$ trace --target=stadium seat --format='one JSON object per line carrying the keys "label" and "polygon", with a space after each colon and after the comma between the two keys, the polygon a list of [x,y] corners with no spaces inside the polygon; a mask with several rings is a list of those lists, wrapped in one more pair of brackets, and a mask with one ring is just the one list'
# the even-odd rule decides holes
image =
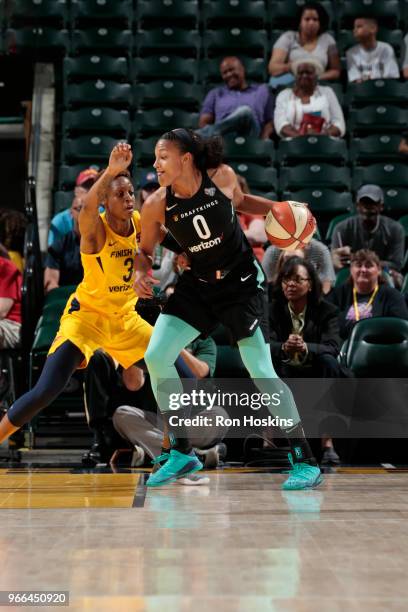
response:
{"label": "stadium seat", "polygon": [[390,188],[403,187],[408,188],[408,165],[401,163],[378,163],[369,166],[361,167],[354,167],[353,172],[353,189],[356,190],[362,185],[367,183],[371,184],[375,183],[383,187],[389,186]]}
{"label": "stadium seat", "polygon": [[125,108],[129,107],[132,103],[132,91],[130,83],[119,83],[112,81],[98,79],[97,81],[86,81],[82,83],[69,85],[64,88],[64,103],[66,107],[75,106],[95,105],[110,106],[119,106]]}
{"label": "stadium seat", "polygon": [[408,321],[394,317],[374,317],[359,321],[353,328],[348,344],[345,357],[346,361],[345,365],[353,371],[357,377],[390,377],[408,377]]}
{"label": "stadium seat", "polygon": [[[202,82],[206,81],[206,82],[211,83],[212,86],[222,84],[222,80],[220,72],[220,65],[224,56],[202,59],[199,66],[199,80]],[[262,82],[266,82],[266,66],[265,61],[261,58],[240,57],[244,64],[247,78],[252,81]]]}
{"label": "stadium seat", "polygon": [[403,215],[399,220],[399,222],[402,226],[404,228],[406,239],[408,236],[408,213],[407,215]]}
{"label": "stadium seat", "polygon": [[65,111],[63,114],[63,130],[65,134],[82,134],[90,132],[95,134],[98,133],[109,133],[121,138],[128,138],[131,127],[128,110],[117,110],[109,108],[94,108],[90,107],[80,109],[73,111]]}
{"label": "stadium seat", "polygon": [[88,54],[93,51],[99,53],[103,53],[122,56],[127,55],[131,53],[133,42],[132,32],[129,30],[125,30],[103,26],[95,28],[79,29],[73,31],[72,36],[72,41],[71,45],[73,54]]}
{"label": "stadium seat", "polygon": [[348,190],[350,187],[350,170],[346,167],[337,167],[333,165],[322,163],[306,164],[291,167],[281,168],[279,184],[281,191],[290,190],[297,190],[317,187],[322,188],[324,187],[337,190]]}
{"label": "stadium seat", "polygon": [[133,4],[132,0],[122,0],[119,2],[116,0],[71,0],[71,17],[75,25],[79,24],[88,27],[90,22],[102,22],[107,25],[118,27],[122,26],[126,28],[131,26],[133,19]]}
{"label": "stadium seat", "polygon": [[[401,30],[393,30],[381,27],[380,26],[377,37],[379,41],[386,42],[392,46],[398,58],[401,55],[403,46],[403,34]],[[337,37],[338,48],[341,56],[344,57],[348,48],[356,45],[356,41],[353,35],[352,28],[348,30],[341,30]]]}
{"label": "stadium seat", "polygon": [[230,163],[236,173],[242,175],[247,181],[251,190],[253,188],[266,191],[276,191],[277,181],[277,176],[276,169],[272,167],[264,167],[253,163],[235,162]]}
{"label": "stadium seat", "polygon": [[53,198],[53,214],[56,214],[70,207],[72,203],[74,196],[74,191],[55,191]]}
{"label": "stadium seat", "polygon": [[394,105],[370,105],[357,110],[351,110],[348,123],[348,128],[352,133],[359,133],[364,134],[384,132],[389,133],[400,132],[406,127],[407,119],[407,114],[406,110]]}
{"label": "stadium seat", "polygon": [[367,104],[404,104],[408,98],[408,82],[402,83],[395,79],[379,79],[363,82],[365,83],[352,83],[348,85],[347,94],[349,104],[355,107],[367,106]]}
{"label": "stadium seat", "polygon": [[359,138],[355,138],[351,140],[350,149],[350,160],[355,163],[365,164],[383,160],[392,160],[394,161],[401,160],[401,155],[398,150],[399,144],[401,140],[401,136],[397,134],[383,134],[381,135],[372,135]]}
{"label": "stadium seat", "polygon": [[198,114],[178,109],[162,107],[164,108],[160,108],[140,111],[136,114],[136,122],[140,124],[140,130],[145,134],[160,134],[170,130],[177,126],[181,126],[187,128],[196,128],[198,125]]}
{"label": "stadium seat", "polygon": [[147,107],[168,106],[178,106],[186,108],[197,109],[202,98],[202,91],[201,86],[187,83],[183,81],[174,81],[169,79],[167,80],[161,80],[153,81],[145,85],[140,85],[135,88],[135,98],[139,106]]}
{"label": "stadium seat", "polygon": [[407,273],[404,277],[404,279],[401,288],[401,293],[406,294],[408,294],[408,275]]}
{"label": "stadium seat", "polygon": [[65,82],[76,82],[91,79],[107,79],[125,81],[129,78],[129,71],[127,57],[115,57],[103,55],[94,55],[82,55],[79,57],[65,57],[63,64],[63,72]]}
{"label": "stadium seat", "polygon": [[201,43],[201,39],[198,30],[186,30],[179,28],[166,27],[164,28],[142,31],[137,34],[135,43],[138,55],[143,56],[154,54],[172,54],[174,53],[197,58]]}
{"label": "stadium seat", "polygon": [[[305,3],[300,0],[278,0],[270,3],[270,21],[273,28],[277,28],[283,30],[297,30],[298,26],[297,19],[299,8]],[[329,19],[329,27],[332,27],[334,20],[334,8],[332,2],[325,0],[320,2],[328,13]]]}
{"label": "stadium seat", "polygon": [[408,214],[408,189],[391,187],[384,189],[384,213],[392,217],[397,218],[403,215]]}
{"label": "stadium seat", "polygon": [[336,273],[336,277],[334,286],[337,287],[344,284],[350,277],[350,268],[346,267],[341,269]]}
{"label": "stadium seat", "polygon": [[137,83],[160,79],[178,79],[188,81],[196,81],[197,77],[197,62],[192,58],[188,58],[171,55],[158,55],[149,57],[133,59],[133,72]]}
{"label": "stadium seat", "polygon": [[138,139],[134,141],[132,149],[133,149],[134,161],[141,164],[143,166],[152,165],[155,157],[154,152],[157,141],[157,137],[152,137],[150,138]]}
{"label": "stadium seat", "polygon": [[331,220],[328,227],[325,238],[325,243],[330,244],[332,240],[333,235],[336,225],[347,218],[353,216],[353,214],[348,213],[345,213],[338,215]]}
{"label": "stadium seat", "polygon": [[312,188],[299,191],[294,193],[290,192],[285,192],[281,195],[283,200],[294,200],[308,203],[311,210],[319,222],[321,219],[330,220],[335,216],[346,213],[349,214],[354,208],[354,204],[351,192],[339,192],[329,189],[320,189]]}
{"label": "stadium seat", "polygon": [[286,140],[281,140],[278,147],[277,159],[280,163],[287,164],[301,163],[306,161],[327,161],[333,163],[337,162],[344,165],[348,160],[348,153],[346,144],[343,140],[322,135],[316,136],[311,136],[298,137]]}
{"label": "stadium seat", "polygon": [[91,163],[87,162],[79,164],[73,165],[66,165],[64,164],[59,167],[58,178],[58,190],[71,190],[74,188],[76,179],[80,172],[88,167],[94,168],[99,172],[106,164],[105,160],[105,164]]}
{"label": "stadium seat", "polygon": [[148,29],[162,25],[164,20],[168,24],[194,29],[198,27],[198,18],[199,12],[197,0],[139,0],[136,5],[136,16],[140,29]]}
{"label": "stadium seat", "polygon": [[400,19],[400,12],[398,0],[383,0],[379,3],[378,0],[346,0],[338,5],[340,26],[346,28],[352,28],[354,19],[362,15],[376,18],[382,26],[393,28],[398,26]]}
{"label": "stadium seat", "polygon": [[30,53],[34,61],[38,56],[47,58],[53,55],[59,55],[64,54],[69,46],[69,32],[66,30],[53,29],[48,27],[36,26],[36,27],[16,29],[16,30],[9,29],[6,34],[8,47],[11,48],[15,47],[17,53]]}
{"label": "stadium seat", "polygon": [[274,158],[274,150],[272,141],[268,140],[262,140],[258,138],[244,137],[240,136],[234,137],[229,136],[224,138],[224,145],[225,157],[227,161],[240,160],[252,161],[256,163],[263,163],[270,165]]}
{"label": "stadium seat", "polygon": [[61,145],[61,157],[64,163],[78,163],[79,160],[83,160],[84,163],[91,163],[95,161],[101,160],[106,162],[113,148],[117,143],[119,139],[108,136],[102,136],[96,135],[94,136],[88,135],[75,138],[63,138]]}
{"label": "stadium seat", "polygon": [[17,26],[32,25],[34,22],[43,26],[48,25],[65,25],[68,17],[68,3],[64,0],[14,0],[11,4],[9,20],[10,25]]}
{"label": "stadium seat", "polygon": [[233,24],[234,26],[243,25],[247,27],[258,28],[262,28],[268,21],[266,8],[264,0],[253,0],[249,2],[245,0],[204,0],[202,10],[203,20],[205,28],[216,28]]}
{"label": "stadium seat", "polygon": [[253,30],[246,28],[233,27],[229,29],[211,30],[207,30],[203,42],[206,56],[213,57],[222,54],[226,54],[231,55],[244,53],[253,56],[265,58],[265,53],[269,46],[267,38],[267,34],[265,30]]}

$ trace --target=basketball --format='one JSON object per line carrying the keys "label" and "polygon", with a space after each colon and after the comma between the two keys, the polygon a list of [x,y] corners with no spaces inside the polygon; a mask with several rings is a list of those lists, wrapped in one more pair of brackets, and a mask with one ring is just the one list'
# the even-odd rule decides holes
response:
{"label": "basketball", "polygon": [[305,204],[293,201],[285,201],[281,202],[274,202],[272,210],[267,215],[265,221],[265,230],[269,241],[275,246],[283,250],[290,251],[305,247],[309,243],[312,238],[317,226],[315,218],[309,209]]}

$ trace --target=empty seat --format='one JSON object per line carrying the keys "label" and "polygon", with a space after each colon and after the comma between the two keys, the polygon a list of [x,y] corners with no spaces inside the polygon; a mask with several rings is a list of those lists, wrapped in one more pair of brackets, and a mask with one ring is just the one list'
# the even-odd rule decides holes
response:
{"label": "empty seat", "polygon": [[[220,65],[225,56],[221,56],[219,57],[214,57],[201,60],[199,67],[199,75],[200,81],[206,81],[214,85],[223,83],[220,72]],[[245,67],[246,78],[251,81],[266,82],[266,66],[265,61],[261,58],[255,58],[246,57],[241,58]]]}
{"label": "empty seat", "polygon": [[397,27],[400,19],[400,12],[398,0],[383,0],[379,3],[378,0],[347,0],[339,4],[339,17],[341,26],[347,28],[352,27],[355,18],[362,16],[373,17],[377,19],[381,25],[391,28]]}
{"label": "empty seat", "polygon": [[404,104],[408,98],[408,82],[402,83],[394,79],[378,79],[364,82],[365,83],[352,83],[348,85],[347,94],[349,103],[356,107],[366,106],[371,103],[380,104]]}
{"label": "empty seat", "polygon": [[198,125],[198,114],[178,109],[163,107],[165,108],[160,108],[141,111],[136,115],[136,120],[140,125],[140,129],[143,133],[150,134],[160,134],[175,128],[175,127],[196,128]]}
{"label": "empty seat", "polygon": [[384,189],[384,210],[385,214],[395,218],[408,214],[408,189],[401,188],[392,186]]}
{"label": "empty seat", "polygon": [[137,82],[144,82],[159,79],[179,79],[189,81],[195,81],[197,76],[197,64],[196,59],[163,54],[144,58],[134,58],[133,63],[133,71]]}
{"label": "empty seat", "polygon": [[384,187],[388,186],[392,188],[399,187],[403,187],[408,188],[408,166],[402,163],[378,163],[364,167],[354,167],[353,172],[353,189],[357,189],[364,184],[377,184]]}
{"label": "empty seat", "polygon": [[169,54],[176,53],[184,56],[197,57],[201,43],[200,33],[196,30],[185,30],[180,28],[166,27],[164,28],[149,30],[138,32],[135,42],[137,54],[143,56],[153,54],[164,53]]}
{"label": "empty seat", "polygon": [[92,79],[107,79],[123,81],[129,79],[129,71],[128,62],[126,57],[115,57],[107,55],[101,55],[94,54],[90,55],[82,55],[79,57],[65,57],[63,64],[63,71],[65,82],[75,82]]}
{"label": "empty seat", "polygon": [[399,220],[399,222],[402,226],[404,230],[406,238],[408,237],[408,213],[407,215],[403,215]]}
{"label": "empty seat", "polygon": [[378,134],[352,139],[350,147],[350,159],[352,162],[365,163],[371,163],[385,159],[389,160],[394,159],[394,160],[401,159],[401,155],[398,150],[398,147],[401,140],[401,136],[397,134],[387,134],[377,135]]}
{"label": "empty seat", "polygon": [[9,21],[11,25],[30,25],[34,22],[42,26],[49,25],[65,24],[68,16],[68,2],[65,0],[14,0],[11,4]]}
{"label": "empty seat", "polygon": [[126,138],[130,132],[130,123],[129,112],[126,110],[117,110],[109,108],[94,108],[90,107],[80,109],[73,111],[65,111],[63,114],[63,132],[70,134],[74,134],[91,132],[92,133],[110,133],[122,138]]}
{"label": "empty seat", "polygon": [[132,90],[129,83],[119,83],[112,81],[99,79],[96,81],[86,81],[82,83],[69,85],[64,88],[64,102],[66,107],[73,106],[98,105],[127,107],[131,105],[132,101]]}
{"label": "empty seat", "polygon": [[235,25],[243,25],[247,27],[262,28],[267,22],[267,11],[263,0],[253,0],[249,2],[246,0],[204,0],[202,10],[203,20],[206,28]]}
{"label": "empty seat", "polygon": [[294,200],[308,203],[311,210],[316,216],[318,221],[322,219],[327,220],[331,219],[335,216],[342,214],[349,213],[353,210],[354,206],[352,195],[350,192],[339,192],[329,189],[322,189],[312,188],[302,190],[295,192],[285,192],[281,195],[283,200]]}
{"label": "empty seat", "polygon": [[141,164],[143,166],[152,165],[154,161],[155,157],[155,148],[157,141],[157,137],[152,137],[150,138],[138,139],[134,141],[133,146],[133,150],[134,160]]}
{"label": "empty seat", "polygon": [[265,53],[269,46],[267,38],[267,34],[265,30],[253,30],[246,28],[233,27],[229,29],[212,30],[208,30],[205,35],[203,42],[206,55],[211,56],[223,54],[231,55],[236,53],[240,54],[244,53],[252,56],[265,57]]}
{"label": "empty seat", "polygon": [[137,3],[137,20],[141,29],[144,28],[148,29],[153,27],[162,26],[165,21],[167,25],[174,23],[175,25],[193,29],[197,27],[199,10],[197,0],[139,0]]}
{"label": "empty seat", "polygon": [[73,31],[72,38],[72,51],[77,54],[88,53],[92,51],[98,52],[109,53],[113,55],[127,55],[131,52],[133,41],[132,31],[128,30],[124,30],[117,28],[113,28],[101,26],[96,28],[78,29]]}
{"label": "empty seat", "polygon": [[269,165],[272,163],[274,156],[274,150],[272,141],[268,140],[263,140],[253,137],[245,137],[241,136],[233,137],[229,136],[229,137],[224,138],[225,154],[226,161],[241,160],[252,161],[256,163],[264,163]]}
{"label": "empty seat", "polygon": [[76,179],[79,173],[88,167],[94,168],[99,171],[106,166],[106,159],[104,164],[98,163],[84,163],[73,165],[68,165],[64,164],[59,167],[58,178],[58,189],[63,190],[72,190],[75,185]]}
{"label": "empty seat", "polygon": [[66,138],[62,140],[61,147],[61,156],[64,163],[77,163],[80,159],[86,163],[91,163],[95,161],[102,160],[106,162],[113,148],[117,143],[119,139],[108,136],[91,135],[74,138]]}
{"label": "empty seat", "polygon": [[132,0],[122,0],[119,2],[116,0],[71,0],[71,13],[74,23],[88,26],[90,22],[102,22],[110,25],[129,27],[133,19],[133,5]]}
{"label": "empty seat", "polygon": [[291,164],[304,161],[323,161],[338,162],[343,164],[348,161],[348,153],[346,143],[342,140],[328,136],[321,135],[317,136],[311,135],[310,136],[298,137],[288,140],[283,140],[279,143],[278,152],[278,160],[280,163]]}
{"label": "empty seat", "polygon": [[307,188],[324,187],[337,190],[346,190],[350,188],[350,170],[346,167],[338,167],[324,163],[304,164],[294,167],[282,168],[280,174],[280,190],[298,190]]}
{"label": "empty seat", "polygon": [[169,79],[154,81],[145,85],[139,85],[135,90],[135,96],[139,105],[146,106],[177,106],[188,107],[193,109],[197,109],[202,99],[202,91],[201,86],[187,83],[183,81],[175,81]]}
{"label": "empty seat", "polygon": [[407,110],[394,105],[380,105],[372,105],[356,110],[351,110],[348,125],[349,130],[354,133],[359,133],[363,134],[385,132],[400,132],[406,127],[407,119]]}
{"label": "empty seat", "polygon": [[252,163],[236,162],[232,162],[231,165],[234,169],[236,173],[244,177],[247,181],[250,188],[257,188],[264,191],[276,191],[277,181],[277,176],[276,169],[272,167],[265,167]]}
{"label": "empty seat", "polygon": [[62,30],[39,26],[28,28],[23,28],[16,30],[7,30],[7,44],[9,48],[15,47],[16,51],[20,53],[29,53],[34,55],[34,59],[39,55],[42,57],[47,56],[64,54],[69,46],[69,34],[67,30]]}

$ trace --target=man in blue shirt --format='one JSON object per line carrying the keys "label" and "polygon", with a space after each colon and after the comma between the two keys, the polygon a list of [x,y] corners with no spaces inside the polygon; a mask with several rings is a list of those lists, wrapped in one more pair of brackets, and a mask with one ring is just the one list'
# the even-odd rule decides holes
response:
{"label": "man in blue shirt", "polygon": [[245,69],[240,59],[236,57],[225,57],[220,64],[220,73],[225,85],[210,90],[205,99],[201,110],[198,133],[206,137],[216,134],[224,135],[228,133],[245,136],[258,136],[264,139],[269,139],[273,131],[273,121],[274,99],[267,85],[263,84],[250,84],[246,83]]}

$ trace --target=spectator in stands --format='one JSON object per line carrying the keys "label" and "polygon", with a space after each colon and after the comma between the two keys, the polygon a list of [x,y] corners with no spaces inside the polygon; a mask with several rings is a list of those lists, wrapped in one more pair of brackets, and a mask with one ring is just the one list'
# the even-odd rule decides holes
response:
{"label": "spectator in stands", "polygon": [[[263,260],[264,254],[264,245],[267,241],[267,237],[265,231],[265,218],[261,215],[252,215],[238,211],[237,212],[238,219],[242,229],[250,244],[255,255],[260,262]],[[247,182],[245,178],[237,174],[237,178],[243,193],[249,194],[250,190]]]}
{"label": "spectator in stands", "polygon": [[403,263],[405,243],[405,237],[403,228],[398,222],[386,216],[380,215],[383,208],[384,194],[381,188],[376,185],[368,184],[361,186],[357,193],[357,214],[342,221],[335,228],[331,244],[333,261],[335,268],[339,269],[350,264],[350,254],[362,249],[369,249],[375,252],[381,260],[381,265],[389,271],[397,286],[401,281],[399,272]]}
{"label": "spectator in stands", "polygon": [[360,17],[355,19],[354,23],[353,34],[358,44],[349,49],[346,53],[348,81],[360,83],[368,80],[390,78],[398,79],[400,76],[400,72],[393,48],[388,43],[377,41],[378,26],[377,19],[370,17]]}
{"label": "spectator in stands", "polygon": [[22,275],[14,263],[7,259],[0,257],[0,349],[16,348],[20,345],[21,327],[21,295]]}
{"label": "spectator in stands", "polygon": [[210,90],[203,103],[200,116],[198,133],[206,137],[216,134],[237,134],[245,136],[258,136],[264,139],[269,139],[273,131],[273,114],[274,98],[266,84],[248,84],[246,80],[245,68],[241,60],[236,57],[225,57],[220,64],[221,75],[224,85]]}
{"label": "spectator in stands", "polygon": [[323,80],[336,80],[340,78],[341,66],[335,39],[327,31],[329,23],[329,17],[323,6],[317,2],[307,2],[299,8],[298,31],[288,31],[282,34],[275,43],[269,63],[270,84],[274,87],[285,85],[291,85],[294,81],[293,62],[303,59],[310,59],[317,60],[323,68],[319,77]]}
{"label": "spectator in stands", "polygon": [[345,133],[345,123],[342,109],[332,88],[326,86],[318,85],[318,79],[324,69],[318,60],[312,58],[293,61],[291,65],[296,79],[293,88],[286,88],[277,95],[274,119],[275,131],[281,138],[315,134],[323,134],[335,137],[342,137]]}
{"label": "spectator in stands", "polygon": [[408,33],[407,33],[404,38],[404,57],[402,65],[403,77],[408,80]]}
{"label": "spectator in stands", "polygon": [[402,133],[402,138],[399,145],[399,152],[403,155],[408,155],[408,130],[404,130]]}
{"label": "spectator in stands", "polygon": [[[62,239],[64,235],[70,232],[74,229],[74,220],[72,214],[72,207],[55,215],[51,221],[48,238],[48,246],[50,246],[54,241]],[[80,172],[77,177],[74,192],[74,201],[76,197],[83,198],[92,186],[98,176],[98,171],[93,168],[89,168]]]}
{"label": "spectator in stands", "polygon": [[7,250],[9,258],[11,259],[21,273],[23,273],[24,265],[24,247],[25,233],[27,225],[27,218],[22,212],[15,210],[4,208],[0,208],[0,242]]}
{"label": "spectator in stands", "polygon": [[80,283],[83,277],[83,271],[80,252],[80,237],[78,219],[82,206],[82,200],[80,196],[75,196],[70,211],[74,226],[72,230],[64,234],[58,239],[53,242],[48,248],[48,252],[45,263],[44,278],[44,291],[47,293],[60,286],[76,285]]}
{"label": "spectator in stands", "polygon": [[[323,294],[327,294],[331,289],[335,280],[335,273],[331,257],[330,251],[326,245],[316,239],[312,239],[305,249],[300,251],[300,256],[313,265],[319,277],[322,287]],[[298,255],[298,252],[283,251],[277,247],[270,245],[266,251],[262,263],[263,268],[267,277],[268,282],[276,282],[280,269],[280,264],[284,256],[288,257],[294,254]]]}
{"label": "spectator in stands", "polygon": [[380,259],[374,251],[367,249],[361,249],[351,254],[350,279],[332,290],[327,298],[340,309],[340,334],[343,339],[347,339],[350,335],[352,329],[358,320],[374,317],[396,317],[408,319],[408,309],[403,295],[397,290],[387,284],[382,277]]}
{"label": "spectator in stands", "polygon": [[136,209],[140,211],[142,207],[144,202],[147,198],[150,195],[159,188],[157,173],[154,169],[149,169],[143,173],[139,183],[140,189],[136,196]]}

